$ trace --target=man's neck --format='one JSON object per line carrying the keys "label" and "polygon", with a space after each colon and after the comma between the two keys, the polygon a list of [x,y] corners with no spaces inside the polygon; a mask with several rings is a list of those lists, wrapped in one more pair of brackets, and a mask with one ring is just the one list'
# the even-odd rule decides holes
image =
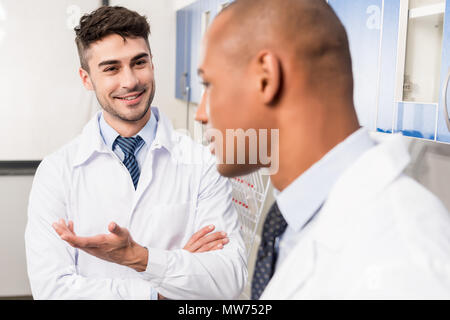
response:
{"label": "man's neck", "polygon": [[310,126],[301,123],[290,121],[280,126],[279,157],[279,169],[277,173],[271,176],[271,180],[276,189],[282,191],[296,179],[313,165],[321,159],[331,150],[349,136],[360,128],[355,114],[354,116],[344,117],[339,120],[334,119],[332,126],[324,120],[323,125],[315,126]]}
{"label": "man's neck", "polygon": [[112,115],[105,111],[103,111],[104,118],[107,123],[115,130],[119,133],[119,135],[126,138],[128,137],[132,137],[139,133],[149,120],[151,116],[151,109],[149,109],[143,118],[137,121],[125,121],[117,117]]}

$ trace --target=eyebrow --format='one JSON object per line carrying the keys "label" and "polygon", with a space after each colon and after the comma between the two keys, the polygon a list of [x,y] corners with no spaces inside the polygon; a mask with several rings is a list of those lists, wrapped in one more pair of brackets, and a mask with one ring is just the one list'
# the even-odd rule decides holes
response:
{"label": "eyebrow", "polygon": [[[108,65],[113,65],[120,64],[120,61],[118,60],[105,60],[107,61],[103,61],[98,64],[98,67],[100,67]],[[145,57],[149,57],[149,54],[147,53],[140,53],[131,59],[131,62],[135,62],[135,61]]]}
{"label": "eyebrow", "polygon": [[201,76],[204,74],[204,69],[203,71],[200,67],[197,71],[197,73],[200,77]]}

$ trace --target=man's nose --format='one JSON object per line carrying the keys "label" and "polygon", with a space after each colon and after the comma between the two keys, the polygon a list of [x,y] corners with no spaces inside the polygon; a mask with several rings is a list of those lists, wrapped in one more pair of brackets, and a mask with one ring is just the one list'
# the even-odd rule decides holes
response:
{"label": "man's nose", "polygon": [[136,87],[139,82],[138,78],[137,77],[131,68],[124,68],[121,81],[121,86],[130,90],[132,90]]}
{"label": "man's nose", "polygon": [[206,109],[206,92],[204,92],[202,96],[202,98],[200,104],[198,108],[195,116],[195,120],[200,122],[203,124],[207,124],[208,122],[208,117]]}

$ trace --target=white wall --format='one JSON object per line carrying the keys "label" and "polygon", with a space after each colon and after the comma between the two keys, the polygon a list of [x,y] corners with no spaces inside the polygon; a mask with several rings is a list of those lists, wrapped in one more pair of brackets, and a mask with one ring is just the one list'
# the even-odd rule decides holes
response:
{"label": "white wall", "polygon": [[174,0],[173,2],[173,6],[175,10],[177,10],[189,5],[196,1],[197,0]]}
{"label": "white wall", "polygon": [[0,297],[9,296],[18,296],[31,295],[26,268],[24,236],[26,221],[27,201],[29,192],[31,188],[32,178],[28,176],[18,177],[0,176]]}
{"label": "white wall", "polygon": [[20,1],[0,1],[0,28],[3,34],[0,40],[0,97],[0,136],[9,138],[0,140],[0,160],[41,160],[44,156],[60,147],[68,140],[76,136],[95,110],[96,102],[93,94],[85,90],[78,75],[79,61],[74,40],[76,35],[73,29],[81,15],[98,7],[100,0],[50,0],[44,1],[22,0]]}

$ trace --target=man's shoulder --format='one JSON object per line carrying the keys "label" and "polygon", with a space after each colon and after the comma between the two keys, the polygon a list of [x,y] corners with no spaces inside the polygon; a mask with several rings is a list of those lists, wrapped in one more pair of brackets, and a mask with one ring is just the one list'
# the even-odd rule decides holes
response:
{"label": "man's shoulder", "polygon": [[357,225],[360,243],[353,246],[370,252],[374,259],[389,265],[393,263],[402,265],[407,264],[413,265],[422,270],[428,270],[429,265],[435,263],[445,263],[450,265],[450,239],[449,235],[450,225],[450,216],[447,209],[435,195],[413,179],[405,175],[401,175],[369,203],[366,209],[362,208],[360,214],[366,216]]}
{"label": "man's shoulder", "polygon": [[450,228],[450,216],[448,211],[440,199],[422,185],[413,179],[405,175],[402,175],[386,189],[386,195],[388,202],[391,206],[396,230],[403,236],[403,240],[408,244],[427,249],[429,253],[435,253],[432,247],[443,246],[449,251],[443,255],[450,260],[450,239],[448,236]]}
{"label": "man's shoulder", "polygon": [[422,185],[410,177],[402,174],[386,188],[381,196],[384,200],[391,208],[392,212],[395,216],[396,220],[398,226],[414,226],[416,231],[431,232],[430,228],[437,227],[437,225],[447,226],[450,231],[450,216],[447,210],[439,198]]}
{"label": "man's shoulder", "polygon": [[80,134],[67,143],[57,149],[48,155],[44,157],[39,166],[38,170],[49,167],[59,171],[61,170],[70,168],[73,164],[77,153],[79,149],[81,141],[81,134]]}

